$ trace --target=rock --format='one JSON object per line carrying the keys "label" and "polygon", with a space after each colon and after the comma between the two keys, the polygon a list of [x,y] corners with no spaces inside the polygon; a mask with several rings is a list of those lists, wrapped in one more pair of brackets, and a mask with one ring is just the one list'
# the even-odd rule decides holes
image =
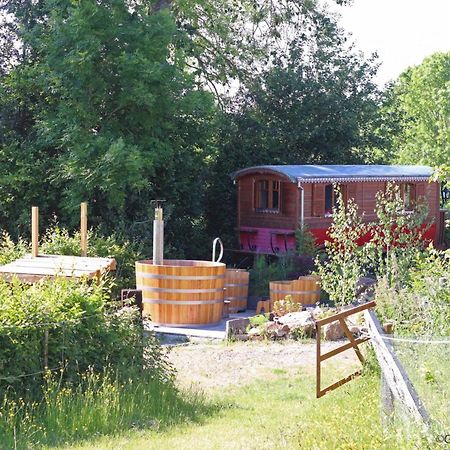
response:
{"label": "rock", "polygon": [[348,327],[350,332],[355,338],[360,336],[361,334],[361,327],[357,325],[353,325]]}
{"label": "rock", "polygon": [[277,319],[280,325],[287,326],[291,333],[295,332],[299,332],[306,337],[312,337],[314,333],[315,329],[315,323],[313,315],[311,311],[302,311],[298,312],[289,313]]}
{"label": "rock", "polygon": [[227,321],[226,324],[226,335],[230,340],[233,336],[246,334],[246,330],[250,322],[248,318],[239,318],[237,319],[232,319]]}
{"label": "rock", "polygon": [[360,301],[368,301],[372,299],[374,294],[374,288],[377,282],[376,280],[368,277],[362,277],[357,281],[356,298]]}
{"label": "rock", "polygon": [[233,339],[237,341],[245,341],[249,340],[249,335],[245,334],[238,334],[233,336]]}
{"label": "rock", "polygon": [[325,325],[324,325],[323,329],[324,339],[327,340],[333,341],[338,340],[344,337],[344,332],[339,322],[332,322]]}
{"label": "rock", "polygon": [[252,328],[248,330],[248,333],[247,333],[250,339],[254,339],[253,338],[261,335],[261,331],[258,326],[257,328]]}
{"label": "rock", "polygon": [[266,325],[264,332],[265,335],[271,338],[281,338],[286,337],[289,333],[290,330],[288,326],[279,324],[278,322],[268,322]]}

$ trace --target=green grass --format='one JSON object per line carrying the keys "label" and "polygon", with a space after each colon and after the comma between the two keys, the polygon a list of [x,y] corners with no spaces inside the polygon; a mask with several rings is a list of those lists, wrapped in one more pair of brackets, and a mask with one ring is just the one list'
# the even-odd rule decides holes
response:
{"label": "green grass", "polygon": [[170,383],[164,383],[148,378],[143,378],[142,373],[125,382],[108,375],[101,375],[90,373],[85,376],[84,382],[74,389],[58,388],[56,379],[49,380],[44,399],[40,402],[25,402],[21,399],[16,400],[4,399],[0,409],[0,449],[21,449],[50,448],[90,439],[100,435],[113,435],[129,429],[163,430],[180,423],[200,422],[204,416],[213,414],[217,407],[214,402],[206,402],[203,396],[193,392],[180,392]]}
{"label": "green grass", "polygon": [[[201,394],[188,391],[177,391],[173,386],[137,377],[126,383],[92,374],[87,375],[83,388],[58,390],[55,381],[50,382],[44,402],[28,407],[23,404],[2,404],[0,422],[0,449],[32,449],[39,448],[139,450],[156,449],[312,449],[392,449],[435,448],[419,438],[407,440],[394,429],[384,431],[380,422],[380,396],[378,374],[368,373],[320,399],[315,399],[315,378],[311,367],[303,369],[267,369],[261,372],[259,379],[248,385],[241,386],[239,380],[226,389],[216,389],[208,398]],[[335,381],[350,370],[330,363],[324,369],[324,385]]]}
{"label": "green grass", "polygon": [[[418,342],[413,343],[405,342],[395,342],[395,351],[407,373],[426,409],[437,428],[441,429],[444,433],[448,433],[450,429],[450,349],[448,344],[423,344]],[[450,338],[442,338],[444,342]]]}
{"label": "green grass", "polygon": [[425,442],[407,441],[393,433],[385,434],[380,424],[378,376],[366,375],[318,400],[314,396],[315,389],[314,378],[310,373],[300,371],[275,374],[272,370],[271,381],[267,381],[263,378],[245,387],[231,389],[214,397],[222,406],[220,411],[215,410],[200,423],[187,423],[162,430],[133,430],[107,437],[103,437],[70,448],[79,450],[96,449],[146,450],[151,449],[285,449],[403,449],[426,448]]}

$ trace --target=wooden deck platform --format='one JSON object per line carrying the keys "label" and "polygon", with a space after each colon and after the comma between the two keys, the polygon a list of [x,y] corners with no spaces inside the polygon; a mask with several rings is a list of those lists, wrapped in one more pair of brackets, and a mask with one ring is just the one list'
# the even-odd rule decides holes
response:
{"label": "wooden deck platform", "polygon": [[60,277],[93,279],[106,272],[116,270],[116,261],[112,258],[84,257],[55,255],[40,255],[36,257],[29,255],[25,256],[6,265],[0,266],[0,278],[10,282],[15,277],[24,282],[36,282],[43,278],[51,278]]}

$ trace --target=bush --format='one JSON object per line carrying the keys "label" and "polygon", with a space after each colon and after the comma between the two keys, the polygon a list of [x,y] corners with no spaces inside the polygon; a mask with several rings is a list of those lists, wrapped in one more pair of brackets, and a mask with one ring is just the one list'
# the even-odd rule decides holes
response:
{"label": "bush", "polygon": [[295,233],[296,243],[296,252],[300,255],[310,256],[314,256],[317,252],[317,248],[316,241],[314,235],[307,229],[306,225],[302,228],[297,229]]}
{"label": "bush", "polygon": [[265,297],[269,297],[269,282],[277,280],[285,280],[293,268],[291,255],[281,256],[274,262],[269,262],[268,258],[264,255],[260,255],[255,258],[254,266],[249,270],[250,274],[249,289],[250,295]]}
{"label": "bush", "polygon": [[[111,308],[106,286],[65,279],[58,279],[51,281],[44,280],[33,285],[22,284],[17,280],[10,284],[0,281],[0,386],[0,390],[12,389],[19,394],[33,396],[39,395],[42,382],[42,373],[47,366],[53,371],[62,370],[64,381],[77,384],[80,373],[89,369],[97,372],[109,367],[123,374],[129,369],[143,366],[143,349],[145,344],[139,314],[136,308],[128,308],[117,310]],[[152,341],[147,359],[153,366],[156,373],[166,376],[167,368],[156,343]]]}
{"label": "bush", "polygon": [[297,303],[292,301],[292,296],[288,295],[283,300],[279,300],[274,302],[273,308],[273,312],[275,316],[280,317],[292,312],[297,312],[302,310],[303,306],[301,303]]}
{"label": "bush", "polygon": [[450,251],[442,252],[429,247],[424,253],[417,256],[414,265],[405,276],[408,281],[402,287],[391,286],[386,278],[381,279],[376,287],[377,312],[382,319],[395,321],[395,333],[406,335],[427,335],[450,336]]}
{"label": "bush", "polygon": [[319,254],[316,259],[317,272],[321,279],[321,286],[329,295],[331,300],[340,305],[349,304],[355,300],[358,279],[364,274],[364,257],[362,247],[357,243],[368,233],[359,214],[357,206],[351,198],[345,206],[341,192],[336,188],[337,200],[337,206],[333,208],[333,221],[328,233],[329,239],[325,243],[325,250],[326,254],[324,258]]}
{"label": "bush", "polygon": [[9,263],[21,257],[31,250],[29,244],[20,238],[17,243],[13,241],[8,233],[2,232],[0,235],[0,265],[4,265]]}
{"label": "bush", "polygon": [[375,211],[378,221],[369,225],[371,236],[370,242],[364,248],[370,268],[379,278],[385,277],[389,284],[399,286],[405,283],[409,268],[413,266],[418,256],[424,249],[423,235],[429,226],[424,227],[428,213],[427,205],[420,202],[414,207],[414,211],[407,211],[398,185],[388,183],[385,192],[379,191],[376,196],[376,206]]}

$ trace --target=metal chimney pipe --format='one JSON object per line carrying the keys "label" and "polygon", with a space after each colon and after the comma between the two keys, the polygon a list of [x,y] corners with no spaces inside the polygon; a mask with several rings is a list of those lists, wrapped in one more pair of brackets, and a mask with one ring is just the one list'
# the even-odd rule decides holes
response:
{"label": "metal chimney pipe", "polygon": [[163,217],[162,200],[156,200],[155,214],[155,218],[153,222],[153,265],[163,265],[164,235],[164,224]]}

